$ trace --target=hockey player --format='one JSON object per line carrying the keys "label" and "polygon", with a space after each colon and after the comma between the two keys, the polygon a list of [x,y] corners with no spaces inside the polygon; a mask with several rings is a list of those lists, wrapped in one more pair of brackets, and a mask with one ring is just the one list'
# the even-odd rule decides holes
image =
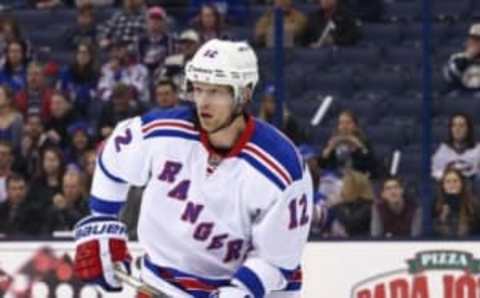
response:
{"label": "hockey player", "polygon": [[129,185],[145,186],[138,224],[139,241],[145,251],[142,269],[142,281],[174,297],[218,297],[222,298],[299,297],[301,283],[300,262],[310,225],[312,210],[312,184],[310,175],[293,144],[273,127],[250,116],[245,110],[258,80],[257,58],[251,47],[243,42],[222,41],[214,39],[203,45],[186,68],[187,83],[193,92],[194,106],[151,113],[122,122],[116,128],[99,155],[90,197],[91,215],[78,223],[75,230],[76,240],[75,270],[78,276],[85,281],[97,283],[107,290],[118,291],[123,287],[114,277],[113,263],[129,263],[125,226],[115,218],[125,200]]}

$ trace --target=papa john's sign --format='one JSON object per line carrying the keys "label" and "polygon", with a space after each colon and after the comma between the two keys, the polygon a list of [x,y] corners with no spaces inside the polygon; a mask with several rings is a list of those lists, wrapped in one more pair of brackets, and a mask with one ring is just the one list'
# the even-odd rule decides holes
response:
{"label": "papa john's sign", "polygon": [[[305,275],[307,286],[303,297],[348,298],[480,298],[480,243],[472,242],[396,242],[346,242],[336,243],[330,242],[314,244],[317,248],[315,252],[311,246],[307,251],[304,263],[306,268]],[[314,269],[311,264],[317,265]]]}
{"label": "papa john's sign", "polygon": [[[408,268],[396,270],[374,276],[355,285],[352,290],[352,297],[357,298],[386,298],[390,297],[401,298],[418,298],[441,297],[447,298],[466,297],[478,297],[480,292],[478,290],[478,277],[474,276],[479,270],[480,262],[471,253],[460,251],[438,250],[440,251],[427,251],[417,253],[414,258],[406,260]],[[435,291],[436,296],[432,296],[432,291]],[[441,296],[437,296],[440,289]]]}

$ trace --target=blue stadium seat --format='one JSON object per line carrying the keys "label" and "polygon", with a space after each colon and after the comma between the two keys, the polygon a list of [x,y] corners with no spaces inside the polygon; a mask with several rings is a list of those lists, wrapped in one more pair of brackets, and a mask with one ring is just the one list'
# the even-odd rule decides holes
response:
{"label": "blue stadium seat", "polygon": [[400,73],[373,72],[361,75],[356,77],[355,81],[355,85],[358,90],[373,92],[380,92],[387,91],[393,94],[399,94],[405,91],[404,89],[405,85],[404,80]]}
{"label": "blue stadium seat", "polygon": [[402,47],[391,47],[386,50],[386,56],[385,61],[392,64],[401,65],[409,64],[410,65],[418,66],[421,64],[422,56],[422,49],[414,49]]}
{"label": "blue stadium seat", "polygon": [[307,65],[315,65],[320,71],[325,69],[331,66],[332,51],[329,49],[318,49],[302,48],[298,47],[293,49],[291,53],[291,62],[302,66]]}
{"label": "blue stadium seat", "polygon": [[373,23],[366,23],[363,27],[364,37],[360,43],[361,44],[371,44],[383,47],[384,46],[396,45],[400,42],[399,26],[396,24],[388,24],[390,23],[385,24],[381,23],[377,24]]}
{"label": "blue stadium seat", "polygon": [[458,18],[467,15],[468,13],[469,0],[457,0],[453,1],[434,1],[432,6],[433,12],[434,17],[441,20],[449,17],[453,17]]}
{"label": "blue stadium seat", "polygon": [[390,21],[407,20],[412,20],[419,19],[421,12],[421,2],[417,1],[407,2],[401,2],[396,1],[392,2],[385,2],[385,18]]}
{"label": "blue stadium seat", "polygon": [[332,51],[332,57],[331,64],[343,64],[347,65],[358,64],[360,63],[366,65],[371,65],[378,64],[378,58],[380,54],[379,49],[371,47],[365,48],[355,47],[353,48],[337,48]]}

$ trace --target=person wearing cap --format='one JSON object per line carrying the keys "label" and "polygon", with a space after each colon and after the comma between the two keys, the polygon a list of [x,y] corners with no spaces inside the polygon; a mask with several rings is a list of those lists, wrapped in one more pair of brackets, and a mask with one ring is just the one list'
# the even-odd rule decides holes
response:
{"label": "person wearing cap", "polygon": [[452,54],[444,68],[444,76],[451,90],[480,91],[480,23],[471,25],[464,52]]}
{"label": "person wearing cap", "polygon": [[190,61],[196,52],[200,45],[200,36],[194,29],[187,29],[180,34],[177,43],[178,53],[168,56],[162,66],[156,70],[154,77],[155,83],[165,79],[169,79],[173,81],[179,90],[178,94],[179,98],[185,99],[186,95],[182,90],[184,79],[184,68],[187,62]]}
{"label": "person wearing cap", "polygon": [[139,38],[146,30],[146,17],[144,0],[123,0],[123,10],[116,13],[108,20],[99,27],[98,37],[99,35],[99,43],[101,48],[106,48],[110,46],[113,40],[124,39],[130,44],[136,44]]}
{"label": "person wearing cap", "polygon": [[164,9],[159,6],[155,6],[148,9],[147,30],[145,34],[141,36],[137,44],[139,59],[149,70],[152,73],[163,63],[166,57],[174,52],[174,38],[168,33],[167,22],[167,15]]}
{"label": "person wearing cap", "polygon": [[[273,84],[269,84],[264,88],[264,93],[261,100],[258,117],[264,121],[270,123],[274,123],[275,117],[276,107],[275,92],[275,88]],[[282,125],[281,131],[286,134],[289,138],[297,144],[305,141],[306,137],[295,118],[288,110],[286,107],[283,107],[283,111],[281,111],[283,116]]]}

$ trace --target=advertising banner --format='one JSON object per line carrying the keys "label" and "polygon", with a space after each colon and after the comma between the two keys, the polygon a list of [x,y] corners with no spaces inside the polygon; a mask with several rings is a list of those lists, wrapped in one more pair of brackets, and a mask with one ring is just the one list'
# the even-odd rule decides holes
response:
{"label": "advertising banner", "polygon": [[[480,244],[475,242],[395,242],[314,242],[307,245],[303,263],[303,298],[480,298]],[[135,291],[126,285],[123,292],[114,294],[106,294],[94,287],[85,285],[74,278],[72,268],[73,242],[0,242],[0,297],[13,298],[41,297],[82,298],[124,298],[135,297]],[[129,246],[133,256],[142,256],[142,251],[136,243],[131,243]],[[134,276],[138,276],[138,272],[134,269]]]}
{"label": "advertising banner", "polygon": [[304,260],[305,272],[304,276],[305,284],[303,297],[314,298],[451,298],[480,298],[480,242],[468,242],[438,241],[436,242],[326,242],[309,244]]}

